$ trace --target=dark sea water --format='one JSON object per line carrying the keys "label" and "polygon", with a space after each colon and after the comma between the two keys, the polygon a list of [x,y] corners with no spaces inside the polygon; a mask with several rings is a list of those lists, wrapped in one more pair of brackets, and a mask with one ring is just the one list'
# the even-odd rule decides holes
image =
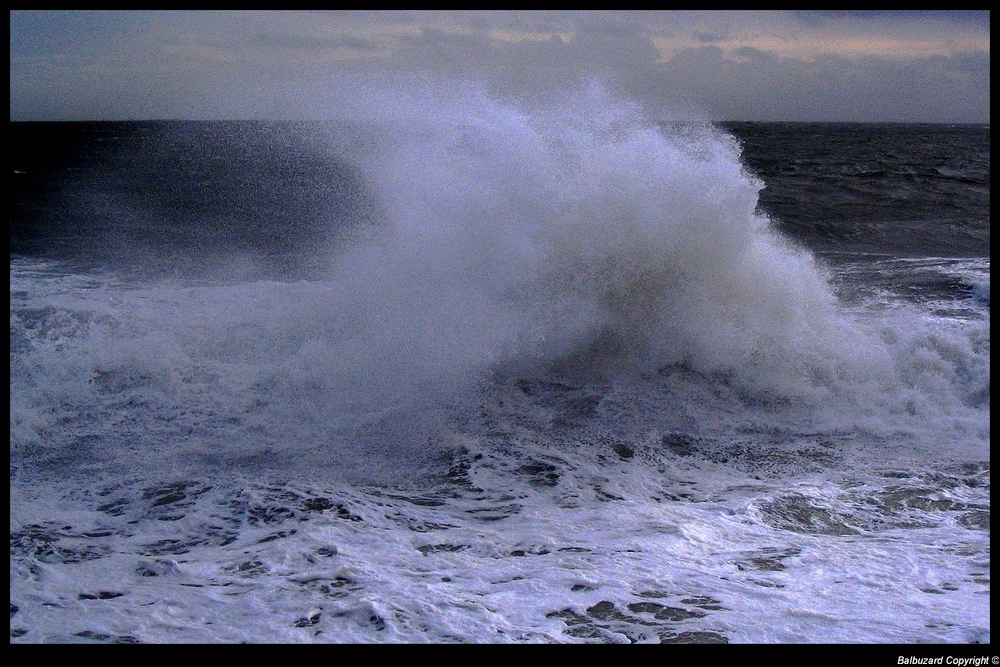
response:
{"label": "dark sea water", "polygon": [[651,123],[627,105],[600,98],[537,114],[482,100],[329,123],[215,122],[11,123],[10,286],[10,625],[12,642],[988,643],[990,639],[989,262],[990,126],[760,123]]}

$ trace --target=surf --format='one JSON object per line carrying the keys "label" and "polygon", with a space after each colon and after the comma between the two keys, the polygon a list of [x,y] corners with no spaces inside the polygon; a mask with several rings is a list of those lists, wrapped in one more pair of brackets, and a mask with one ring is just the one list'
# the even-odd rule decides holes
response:
{"label": "surf", "polygon": [[[782,419],[821,420],[832,428],[877,425],[891,432],[906,415],[922,420],[936,403],[903,394],[924,391],[926,372],[900,373],[899,337],[860,324],[843,311],[816,256],[782,236],[758,206],[762,182],[745,167],[737,140],[710,124],[661,124],[645,110],[596,86],[562,99],[528,106],[496,99],[480,89],[461,87],[432,94],[415,88],[372,91],[350,99],[332,123],[300,126],[295,151],[310,150],[310,163],[346,165],[360,215],[344,223],[351,202],[335,201],[329,245],[311,249],[326,265],[311,280],[173,281],[81,290],[73,278],[54,278],[56,313],[44,310],[36,297],[12,315],[12,336],[19,344],[12,416],[12,450],[69,448],[96,441],[143,459],[152,451],[194,453],[189,460],[239,465],[336,464],[361,471],[404,468],[452,442],[456,427],[480,412],[492,386],[538,380],[595,390],[598,402],[611,386],[624,396],[651,377],[691,374],[733,396],[736,422],[757,420],[759,411],[783,408]],[[210,259],[224,276],[226,262],[244,260],[222,254]],[[59,414],[88,414],[57,430]]]}
{"label": "surf", "polygon": [[596,88],[549,108],[525,110],[488,99],[428,100],[412,106],[404,122],[374,121],[387,148],[361,163],[383,212],[378,236],[345,254],[336,263],[335,279],[359,298],[345,309],[367,303],[385,332],[404,332],[402,339],[372,330],[372,339],[383,343],[384,355],[410,367],[439,368],[442,378],[468,367],[479,373],[493,364],[573,370],[612,378],[680,363],[706,373],[725,372],[749,381],[778,381],[780,366],[833,356],[840,364],[852,358],[851,333],[815,257],[775,231],[771,221],[756,209],[762,183],[745,169],[736,140],[708,125],[669,126],[653,122],[636,106]]}

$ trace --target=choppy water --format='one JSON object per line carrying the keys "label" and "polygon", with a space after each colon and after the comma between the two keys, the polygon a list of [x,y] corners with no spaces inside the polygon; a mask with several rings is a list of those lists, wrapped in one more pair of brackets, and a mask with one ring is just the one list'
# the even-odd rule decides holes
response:
{"label": "choppy water", "polygon": [[655,124],[626,104],[592,93],[558,107],[529,112],[473,96],[325,124],[223,123],[14,124],[11,262],[11,642],[989,642],[989,127],[754,124],[720,126]]}

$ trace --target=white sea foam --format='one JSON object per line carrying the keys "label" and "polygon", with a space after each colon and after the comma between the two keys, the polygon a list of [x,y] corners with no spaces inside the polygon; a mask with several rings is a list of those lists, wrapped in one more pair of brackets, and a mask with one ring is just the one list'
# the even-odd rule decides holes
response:
{"label": "white sea foam", "polygon": [[26,261],[11,262],[11,628],[20,641],[555,642],[572,641],[989,642],[989,312],[971,298],[980,319],[943,317],[927,304],[895,298],[840,305],[813,256],[783,239],[755,208],[760,183],[742,167],[737,143],[708,126],[660,127],[628,104],[594,89],[562,105],[519,109],[479,95],[391,100],[311,146],[357,166],[377,213],[374,224],[347,231],[326,276],[310,282],[142,283]]}

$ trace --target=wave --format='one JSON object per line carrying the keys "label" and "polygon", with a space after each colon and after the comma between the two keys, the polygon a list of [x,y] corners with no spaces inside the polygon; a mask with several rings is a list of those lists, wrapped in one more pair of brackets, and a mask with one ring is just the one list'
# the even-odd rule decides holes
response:
{"label": "wave", "polygon": [[485,386],[502,378],[551,378],[576,386],[618,384],[679,368],[752,399],[749,405],[790,404],[828,411],[836,422],[847,405],[864,425],[871,410],[917,414],[938,400],[903,396],[915,382],[938,390],[964,371],[982,391],[981,351],[964,351],[942,339],[922,347],[922,362],[900,370],[900,332],[861,326],[843,312],[816,257],[779,234],[756,206],[762,185],[743,165],[737,140],[710,125],[659,126],[635,106],[594,87],[573,98],[527,110],[463,90],[448,98],[394,91],[348,113],[339,133],[313,139],[313,149],[338,164],[351,163],[375,206],[365,225],[342,238],[321,279],[300,283],[261,281],[198,287],[177,284],[83,287],[78,276],[38,275],[12,307],[12,451],[50,450],[57,443],[81,453],[100,440],[137,455],[178,445],[197,459],[231,465],[284,465],[308,448],[312,461],[332,461],[363,476],[373,466],[406,469],[408,458],[439,446],[452,416],[479,410]]}

